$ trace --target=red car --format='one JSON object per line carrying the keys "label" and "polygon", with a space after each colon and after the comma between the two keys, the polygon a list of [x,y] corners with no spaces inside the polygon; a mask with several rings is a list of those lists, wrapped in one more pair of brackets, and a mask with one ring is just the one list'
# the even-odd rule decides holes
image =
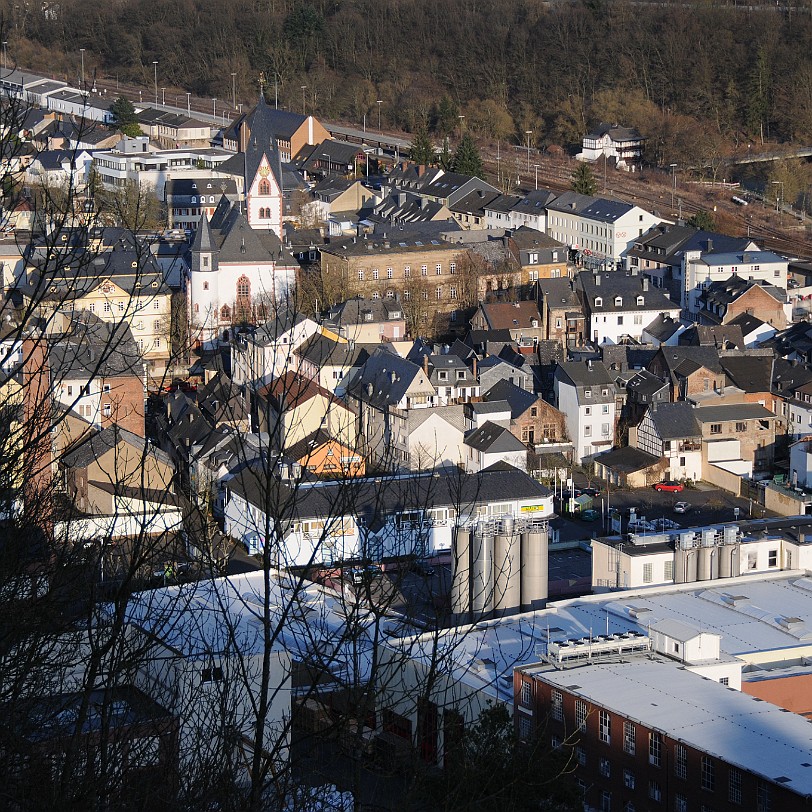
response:
{"label": "red car", "polygon": [[680,483],[675,481],[665,481],[654,485],[654,489],[659,492],[663,491],[670,492],[681,492],[684,490],[684,486]]}

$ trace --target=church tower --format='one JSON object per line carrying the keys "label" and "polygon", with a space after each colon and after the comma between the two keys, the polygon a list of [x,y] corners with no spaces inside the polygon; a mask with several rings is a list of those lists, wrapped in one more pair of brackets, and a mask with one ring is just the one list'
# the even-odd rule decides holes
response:
{"label": "church tower", "polygon": [[191,336],[205,342],[217,336],[219,320],[218,252],[213,239],[207,215],[203,211],[191,248],[191,259],[189,275],[187,301]]}
{"label": "church tower", "polygon": [[255,229],[273,231],[282,240],[283,189],[281,161],[271,120],[272,115],[262,93],[251,117],[251,126],[245,147],[245,184],[246,212],[249,224]]}

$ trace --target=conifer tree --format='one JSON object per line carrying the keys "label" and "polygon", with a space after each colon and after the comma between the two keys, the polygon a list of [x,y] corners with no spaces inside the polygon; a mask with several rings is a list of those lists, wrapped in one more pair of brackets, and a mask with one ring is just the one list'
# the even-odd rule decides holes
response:
{"label": "conifer tree", "polygon": [[427,130],[425,126],[421,126],[415,136],[410,148],[410,157],[413,162],[419,165],[430,165],[436,162],[435,150]]}
{"label": "conifer tree", "polygon": [[586,163],[580,163],[572,175],[572,190],[579,194],[588,195],[594,195],[597,190],[597,184],[594,178],[591,167]]}
{"label": "conifer tree", "polygon": [[466,133],[461,140],[454,155],[452,163],[453,171],[461,174],[484,178],[484,167],[476,145],[470,135]]}

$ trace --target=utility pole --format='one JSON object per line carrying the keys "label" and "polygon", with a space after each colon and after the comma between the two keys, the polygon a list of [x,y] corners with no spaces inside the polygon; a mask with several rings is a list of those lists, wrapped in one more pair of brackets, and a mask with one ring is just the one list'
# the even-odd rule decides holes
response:
{"label": "utility pole", "polygon": [[231,72],[232,80],[232,105],[236,110],[236,72]]}
{"label": "utility pole", "polygon": [[303,85],[301,86],[302,94],[302,105],[303,115],[306,115],[306,102],[305,91],[307,87],[307,85]]}
{"label": "utility pole", "polygon": [[154,73],[154,90],[155,104],[157,108],[158,102],[158,96],[157,73],[157,69],[158,61],[153,59]]}
{"label": "utility pole", "polygon": [[528,129],[525,133],[527,137],[527,171],[529,175],[530,163],[530,137],[534,131]]}
{"label": "utility pole", "polygon": [[[83,90],[84,88],[85,81],[84,64],[84,55],[85,49],[81,47],[80,51],[81,57],[81,84]],[[4,42],[4,54],[5,52],[5,48],[8,43]]]}

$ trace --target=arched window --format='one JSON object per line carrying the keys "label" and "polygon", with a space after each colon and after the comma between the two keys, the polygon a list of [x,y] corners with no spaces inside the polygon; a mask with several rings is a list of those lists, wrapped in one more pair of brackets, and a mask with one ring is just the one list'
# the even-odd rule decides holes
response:
{"label": "arched window", "polygon": [[231,313],[230,309],[227,305],[223,305],[220,312],[220,316],[222,321],[230,321],[231,317]]}
{"label": "arched window", "polygon": [[601,307],[602,305],[602,297],[595,297],[594,302],[594,306],[597,307]]}
{"label": "arched window", "polygon": [[270,182],[266,179],[262,179],[259,183],[258,190],[258,194],[262,196],[270,195]]}
{"label": "arched window", "polygon": [[238,279],[236,287],[237,302],[250,301],[251,293],[251,283],[247,276],[243,275]]}

